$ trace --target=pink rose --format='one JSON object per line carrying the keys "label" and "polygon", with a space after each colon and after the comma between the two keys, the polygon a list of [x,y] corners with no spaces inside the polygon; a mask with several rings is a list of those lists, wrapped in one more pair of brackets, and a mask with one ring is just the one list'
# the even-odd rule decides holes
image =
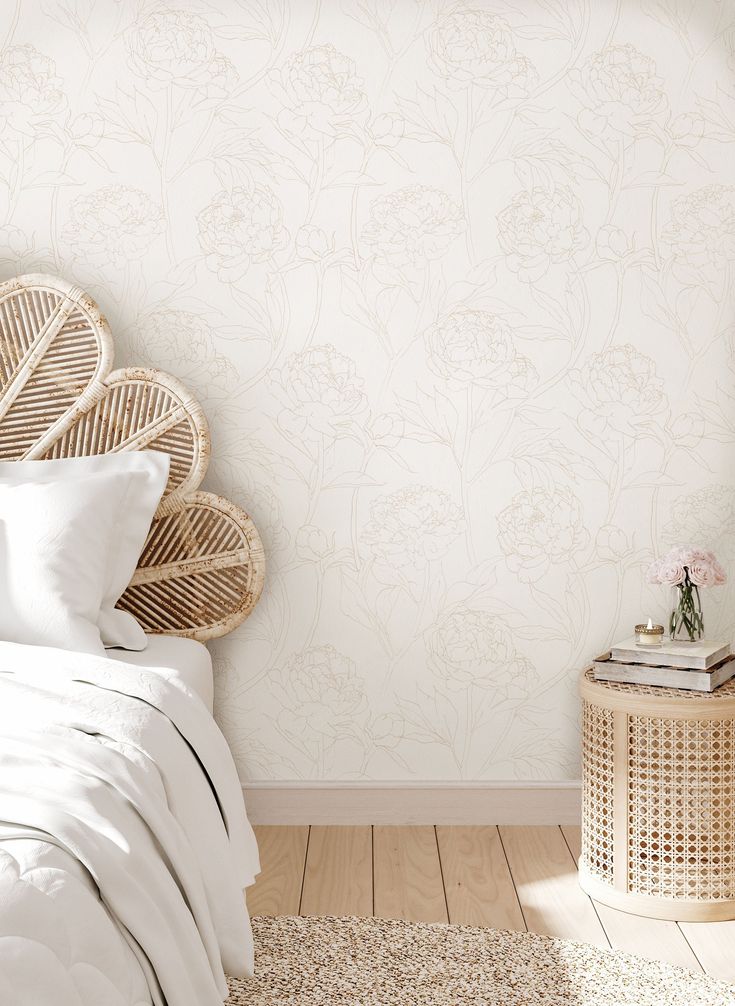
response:
{"label": "pink rose", "polygon": [[678,561],[672,561],[665,559],[662,563],[659,570],[659,583],[666,585],[675,586],[684,582],[686,574],[684,566]]}
{"label": "pink rose", "polygon": [[713,565],[704,560],[694,560],[689,566],[689,575],[691,582],[697,586],[707,587],[715,585],[716,581]]}

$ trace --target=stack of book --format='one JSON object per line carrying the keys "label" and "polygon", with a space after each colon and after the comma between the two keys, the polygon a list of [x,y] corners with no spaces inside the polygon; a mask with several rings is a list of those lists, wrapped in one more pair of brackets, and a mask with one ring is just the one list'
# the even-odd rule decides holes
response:
{"label": "stack of book", "polygon": [[731,654],[729,643],[715,642],[676,642],[665,638],[660,646],[640,645],[633,636],[614,646],[611,651],[598,657],[593,664],[594,677],[599,680],[687,689],[710,693],[735,675],[735,655]]}

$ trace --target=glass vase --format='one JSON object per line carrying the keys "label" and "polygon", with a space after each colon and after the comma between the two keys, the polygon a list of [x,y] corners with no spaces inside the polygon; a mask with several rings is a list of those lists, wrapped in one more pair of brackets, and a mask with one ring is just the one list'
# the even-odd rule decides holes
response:
{"label": "glass vase", "polygon": [[704,624],[701,597],[698,586],[690,582],[688,571],[684,582],[673,588],[672,609],[669,625],[669,633],[672,641],[696,642],[702,639],[704,635]]}

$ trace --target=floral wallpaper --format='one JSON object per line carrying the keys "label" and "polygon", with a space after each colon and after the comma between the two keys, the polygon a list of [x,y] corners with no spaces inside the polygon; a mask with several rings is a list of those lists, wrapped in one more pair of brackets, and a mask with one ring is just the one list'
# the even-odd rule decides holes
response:
{"label": "floral wallpaper", "polygon": [[73,278],[99,299],[117,336],[119,362],[152,365],[176,374],[199,395],[211,420],[215,453],[206,484],[245,505],[263,533],[269,564],[267,588],[257,611],[237,632],[214,645],[218,714],[245,780],[421,780],[564,779],[578,776],[577,675],[586,662],[648,614],[665,620],[668,597],[642,580],[652,556],[687,540],[716,549],[732,582],[708,592],[705,617],[711,635],[731,636],[735,601],[735,5],[729,0],[532,0],[525,2],[407,0],[172,0],[171,5],[139,0],[16,0],[0,13],[0,254],[3,276],[44,269]]}

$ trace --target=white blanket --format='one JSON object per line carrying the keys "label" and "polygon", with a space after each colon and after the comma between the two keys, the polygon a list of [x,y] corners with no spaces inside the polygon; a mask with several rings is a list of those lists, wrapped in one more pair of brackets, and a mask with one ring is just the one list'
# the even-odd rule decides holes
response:
{"label": "white blanket", "polygon": [[242,889],[253,882],[258,866],[257,847],[244,811],[241,788],[227,744],[200,698],[173,676],[102,657],[0,642],[0,1003],[39,1006],[217,1006],[227,995],[225,972],[242,977],[252,973],[252,938]]}

